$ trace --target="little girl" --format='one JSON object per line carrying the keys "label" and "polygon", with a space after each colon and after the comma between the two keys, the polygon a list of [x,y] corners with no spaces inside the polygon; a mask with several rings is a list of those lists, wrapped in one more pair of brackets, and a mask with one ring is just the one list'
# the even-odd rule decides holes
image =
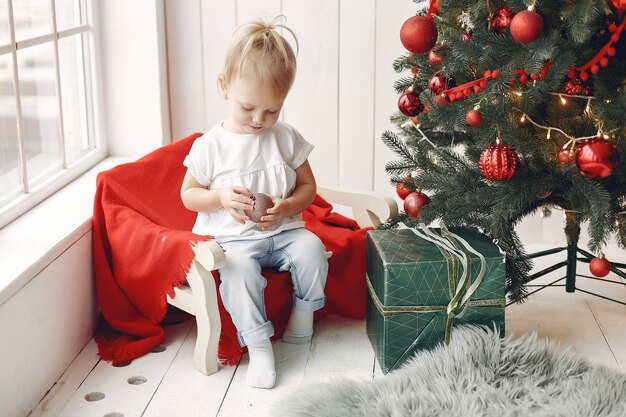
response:
{"label": "little girl", "polygon": [[[267,320],[264,302],[265,279],[261,274],[261,268],[274,267],[292,274],[294,306],[282,339],[286,343],[307,344],[313,335],[313,312],[325,306],[324,290],[330,254],[317,236],[304,229],[301,213],[315,198],[316,182],[307,158],[313,147],[291,126],[277,119],[295,77],[296,59],[290,44],[277,32],[281,28],[295,36],[289,28],[276,22],[278,18],[270,23],[258,21],[244,25],[237,30],[226,56],[224,67],[218,79],[220,92],[229,106],[230,116],[196,140],[184,161],[187,171],[181,187],[181,198],[186,208],[199,212],[192,232],[214,236],[226,252],[226,264],[220,271],[220,292],[225,308],[230,314],[237,329],[240,346],[248,346],[250,362],[247,374],[248,385],[258,388],[272,388],[276,378],[273,352],[270,338],[274,333],[273,324]],[[256,204],[250,197],[254,192],[271,195],[274,205],[256,224],[244,214]]]}

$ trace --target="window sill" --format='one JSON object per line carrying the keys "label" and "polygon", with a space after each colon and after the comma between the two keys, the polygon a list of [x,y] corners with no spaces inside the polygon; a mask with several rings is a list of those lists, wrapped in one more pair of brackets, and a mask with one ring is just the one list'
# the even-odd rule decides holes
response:
{"label": "window sill", "polygon": [[0,307],[48,265],[80,238],[91,230],[91,220],[96,184],[96,177],[99,172],[109,169],[119,164],[131,161],[135,158],[117,158],[106,159],[65,187],[17,219],[0,230],[0,263],[2,270],[0,277]]}

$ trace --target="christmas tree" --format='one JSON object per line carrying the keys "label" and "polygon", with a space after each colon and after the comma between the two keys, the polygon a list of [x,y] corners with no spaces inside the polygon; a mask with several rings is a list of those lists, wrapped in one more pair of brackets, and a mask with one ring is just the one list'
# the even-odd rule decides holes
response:
{"label": "christmas tree", "polygon": [[479,228],[498,243],[507,257],[507,291],[512,301],[524,299],[531,265],[514,227],[525,217],[548,205],[560,207],[566,212],[565,232],[569,244],[577,244],[581,223],[589,222],[589,251],[598,255],[613,234],[620,247],[626,247],[626,162],[618,158],[626,152],[625,90],[626,58],[623,32],[626,0],[433,0],[429,8],[409,17],[400,30],[400,39],[408,52],[392,64],[401,76],[394,85],[399,95],[398,112],[391,116],[398,130],[384,132],[383,140],[400,158],[387,164],[386,169],[404,202],[404,212],[384,225],[392,228],[401,221],[410,226],[441,220],[448,226],[466,226]]}

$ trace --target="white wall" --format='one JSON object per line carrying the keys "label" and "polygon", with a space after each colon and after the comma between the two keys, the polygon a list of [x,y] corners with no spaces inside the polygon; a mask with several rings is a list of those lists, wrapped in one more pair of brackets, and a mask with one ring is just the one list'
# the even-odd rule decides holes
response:
{"label": "white wall", "polygon": [[170,142],[169,105],[167,86],[167,71],[165,34],[164,0],[108,0],[96,2],[99,7],[95,12],[100,24],[100,56],[104,104],[103,108],[109,154],[115,156],[136,156],[145,154],[162,145]]}
{"label": "white wall", "polygon": [[15,295],[0,306],[0,327],[2,338],[0,345],[0,415],[5,416],[26,416],[54,384],[92,336],[97,318],[97,310],[91,260],[91,232],[89,231],[75,241],[72,245],[31,280]]}

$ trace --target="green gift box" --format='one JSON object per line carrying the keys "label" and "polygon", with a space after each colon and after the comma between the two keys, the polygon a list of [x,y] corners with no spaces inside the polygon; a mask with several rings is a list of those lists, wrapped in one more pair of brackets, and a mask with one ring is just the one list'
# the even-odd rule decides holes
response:
{"label": "green gift box", "polygon": [[[382,370],[384,374],[398,367],[419,350],[432,348],[449,338],[453,326],[469,323],[500,327],[500,334],[504,335],[505,277],[505,267],[504,256],[496,245],[485,235],[473,230],[464,228],[451,228],[452,236],[439,229],[401,229],[368,231],[366,240],[368,300],[367,307],[367,332]],[[454,255],[447,247],[453,247],[458,255]],[[483,259],[478,254],[472,253],[471,248],[480,253]],[[463,244],[463,240],[470,245],[469,249]]]}

